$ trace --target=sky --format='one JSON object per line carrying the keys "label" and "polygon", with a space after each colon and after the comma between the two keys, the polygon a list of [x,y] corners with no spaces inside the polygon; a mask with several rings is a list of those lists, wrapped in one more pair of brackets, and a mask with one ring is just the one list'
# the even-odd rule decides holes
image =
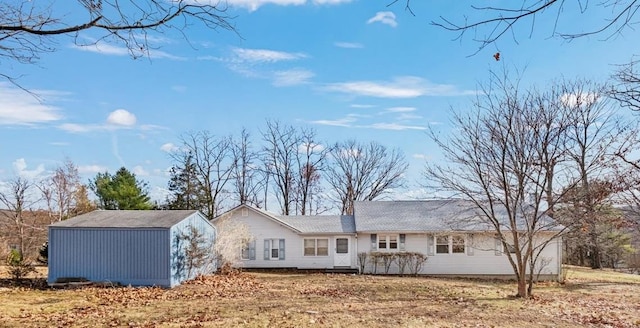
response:
{"label": "sky", "polygon": [[[409,163],[405,187],[389,196],[396,199],[428,197],[419,186],[424,163],[442,161],[441,153],[425,133],[430,127],[443,135],[455,133],[450,124],[451,110],[469,110],[480,86],[488,80],[491,71],[507,70],[518,73],[524,84],[543,87],[555,79],[577,77],[605,81],[618,65],[629,61],[634,54],[640,54],[639,32],[630,29],[609,39],[603,34],[567,41],[553,35],[554,29],[579,33],[597,26],[610,11],[593,6],[585,15],[567,6],[557,21],[555,11],[516,26],[514,31],[479,51],[472,32],[462,36],[430,24],[441,17],[457,22],[485,16],[462,1],[411,1],[413,14],[406,10],[402,1],[390,5],[390,0],[230,0],[229,14],[236,31],[211,30],[195,24],[184,31],[187,39],[177,31],[149,36],[155,48],[145,57],[132,60],[124,46],[110,42],[79,48],[71,37],[56,37],[56,51],[42,54],[37,64],[23,65],[0,59],[1,72],[18,78],[16,82],[34,94],[27,93],[5,80],[0,80],[0,182],[19,176],[35,180],[45,177],[67,158],[77,165],[84,182],[104,170],[113,173],[123,165],[149,184],[153,199],[164,199],[171,160],[168,153],[179,145],[179,136],[190,131],[208,130],[215,135],[238,135],[242,128],[249,130],[257,147],[267,119],[295,126],[315,128],[319,139],[328,144],[349,139],[378,142],[388,147],[402,149]],[[72,18],[78,15],[66,2],[56,1],[55,10]],[[90,32],[78,36],[88,40],[96,36]],[[510,1],[494,0],[492,6]],[[500,62],[493,58],[500,51]]]}

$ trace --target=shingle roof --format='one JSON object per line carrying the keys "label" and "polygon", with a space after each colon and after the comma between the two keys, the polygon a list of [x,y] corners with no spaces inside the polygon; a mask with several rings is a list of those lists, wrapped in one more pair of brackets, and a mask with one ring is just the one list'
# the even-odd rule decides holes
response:
{"label": "shingle roof", "polygon": [[[395,201],[379,201],[357,202],[354,205],[355,222],[358,232],[389,231],[416,231],[420,232],[457,230],[462,231],[492,231],[493,227],[481,218],[480,212],[474,204],[465,200],[454,199],[450,200]],[[552,219],[544,217],[540,224],[548,224],[550,230],[559,229],[548,222]],[[499,208],[496,213],[499,218],[507,218],[505,210]]]}
{"label": "shingle roof", "polygon": [[188,217],[197,212],[196,210],[97,210],[70,219],[52,224],[51,227],[99,228],[169,228]]}
{"label": "shingle roof", "polygon": [[302,233],[355,233],[355,224],[353,216],[343,215],[328,215],[306,216],[274,216],[274,217]]}

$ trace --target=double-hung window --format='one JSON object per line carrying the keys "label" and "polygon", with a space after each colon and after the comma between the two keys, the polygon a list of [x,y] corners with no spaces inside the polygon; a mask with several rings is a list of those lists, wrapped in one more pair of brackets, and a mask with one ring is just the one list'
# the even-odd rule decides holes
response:
{"label": "double-hung window", "polygon": [[448,254],[449,252],[449,236],[436,236],[436,253],[439,254]]}
{"label": "double-hung window", "polygon": [[398,235],[396,234],[378,234],[378,249],[381,250],[398,250]]}
{"label": "double-hung window", "polygon": [[304,256],[328,256],[329,242],[329,238],[304,238]]}
{"label": "double-hung window", "polygon": [[285,260],[285,239],[264,239],[264,260]]}
{"label": "double-hung window", "polygon": [[465,254],[465,237],[460,235],[454,235],[452,236],[435,236],[436,254]]}

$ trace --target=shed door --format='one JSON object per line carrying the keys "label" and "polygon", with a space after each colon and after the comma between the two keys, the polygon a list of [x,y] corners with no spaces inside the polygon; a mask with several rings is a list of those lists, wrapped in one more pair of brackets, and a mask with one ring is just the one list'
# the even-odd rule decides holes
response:
{"label": "shed door", "polygon": [[334,263],[334,267],[351,267],[350,242],[349,238],[335,238],[336,246],[335,244]]}

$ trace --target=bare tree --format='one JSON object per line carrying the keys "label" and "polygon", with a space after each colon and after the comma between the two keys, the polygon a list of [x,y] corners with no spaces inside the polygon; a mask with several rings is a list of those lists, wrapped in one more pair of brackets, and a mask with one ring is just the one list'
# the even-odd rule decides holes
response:
{"label": "bare tree", "polygon": [[326,177],[330,187],[337,197],[341,207],[341,213],[347,215],[353,215],[353,205],[355,201],[372,201],[393,189],[402,186],[402,177],[408,166],[403,154],[397,149],[389,150],[384,146],[374,142],[366,143],[360,143],[354,140],[338,143],[330,150],[331,162],[328,166]]}
{"label": "bare tree", "polygon": [[[318,142],[315,130],[309,129],[300,129],[300,144],[297,149],[296,156],[297,173],[296,180],[296,213],[303,215],[310,215],[315,213],[322,212],[321,204],[314,203],[314,200],[319,201],[321,200],[320,194],[322,189],[320,184],[321,178],[321,173],[325,168],[325,162],[330,149]],[[315,212],[313,210],[313,205],[318,205]]]}
{"label": "bare tree", "polygon": [[182,168],[189,163],[185,162],[189,159],[195,170],[195,177],[199,186],[198,190],[202,193],[204,207],[199,209],[210,219],[213,219],[221,209],[228,195],[226,188],[228,183],[232,177],[233,169],[235,165],[232,151],[233,145],[230,137],[217,137],[207,131],[191,132],[182,136],[182,145],[179,150],[170,155]]}
{"label": "bare tree", "polygon": [[640,61],[636,60],[632,60],[630,63],[620,66],[613,76],[614,84],[609,94],[613,98],[617,100],[621,105],[635,111],[640,111],[640,74],[637,70],[637,66]]}
{"label": "bare tree", "polygon": [[76,206],[75,202],[77,191],[80,185],[80,177],[77,168],[73,162],[67,158],[61,166],[56,167],[52,175],[40,182],[37,186],[41,192],[48,210],[52,216],[51,223],[63,220],[73,216],[73,210]]}
{"label": "bare tree", "polygon": [[[215,219],[215,225],[217,229],[217,234],[213,250],[219,260],[219,271],[224,273],[229,271],[238,266],[241,262],[241,256],[244,251],[249,252],[249,249],[246,248],[249,243],[255,244],[255,239],[251,234],[247,225],[241,222],[232,219],[232,217],[224,215]],[[255,247],[252,248],[253,254],[255,258]]]}
{"label": "bare tree", "polygon": [[599,244],[599,225],[606,216],[600,213],[599,209],[612,193],[616,192],[611,183],[597,183],[618,180],[611,174],[615,172],[615,166],[617,158],[613,156],[618,144],[629,131],[628,127],[617,119],[616,112],[606,97],[607,87],[584,81],[577,81],[571,84],[565,83],[564,96],[561,101],[564,111],[570,113],[570,125],[567,130],[568,139],[567,152],[572,164],[573,169],[576,173],[574,180],[579,181],[574,188],[578,191],[572,193],[571,205],[574,210],[575,221],[564,223],[576,225],[582,240],[587,240],[588,252],[592,268],[601,268],[601,248]]}
{"label": "bare tree", "polygon": [[296,162],[298,148],[302,141],[299,134],[293,126],[282,125],[280,122],[268,120],[266,130],[262,132],[262,136],[265,143],[263,150],[263,160],[264,170],[273,181],[275,195],[281,209],[281,213],[284,215],[294,214],[295,194]]}
{"label": "bare tree", "polygon": [[233,153],[235,164],[233,172],[233,180],[238,204],[247,204],[260,207],[263,201],[259,198],[263,183],[259,168],[259,154],[253,150],[249,132],[243,128],[239,136],[234,143],[233,148]]}
{"label": "bare tree", "polygon": [[[473,33],[472,39],[479,43],[479,50],[505,36],[517,38],[516,26],[526,24],[530,34],[541,27],[534,25],[544,17],[549,18],[553,23],[548,26],[551,34],[568,40],[591,35],[605,35],[606,39],[622,33],[626,29],[633,29],[633,25],[637,22],[636,14],[640,8],[640,0],[604,0],[594,4],[586,0],[569,1],[563,0],[522,0],[520,1],[510,1],[504,7],[495,5],[486,0],[487,5],[471,4],[471,9],[477,14],[478,18],[471,18],[467,15],[459,22],[440,16],[439,21],[432,21],[433,25],[458,33],[457,39],[461,39],[468,32]],[[583,22],[590,22],[594,20],[584,20],[576,24],[575,18],[571,17],[571,13],[596,16],[600,22],[594,27],[584,26],[574,31],[564,31],[562,26],[581,27]],[[405,8],[413,14],[410,0],[401,1],[393,0],[390,5],[399,2],[405,3]],[[604,13],[597,13],[600,8]],[[563,24],[567,21],[571,24]]]}
{"label": "bare tree", "polygon": [[[158,0],[145,0],[141,1],[83,0],[71,1],[60,4],[50,1],[35,1],[21,0],[0,2],[0,57],[19,63],[30,64],[37,62],[42,54],[54,51],[58,40],[54,36],[65,35],[72,36],[76,44],[80,46],[94,45],[104,41],[124,45],[132,57],[146,56],[153,47],[154,35],[164,33],[170,30],[175,30],[185,36],[188,28],[197,23],[214,30],[220,28],[230,30],[234,29],[230,22],[230,17],[226,15],[226,2],[181,0],[164,1]],[[0,73],[1,76],[10,77],[5,73]]]}
{"label": "bare tree", "polygon": [[[567,125],[556,120],[567,116],[557,116],[550,114],[558,108],[553,102],[560,101],[534,91],[521,93],[517,84],[510,81],[506,75],[501,77],[494,74],[490,83],[482,91],[475,102],[473,110],[463,113],[456,113],[452,121],[456,132],[447,140],[440,139],[434,130],[430,135],[442,150],[449,164],[427,166],[425,176],[432,186],[459,198],[465,199],[474,204],[480,214],[471,221],[489,225],[494,230],[504,249],[512,248],[514,252],[504,252],[512,268],[518,283],[518,296],[525,297],[531,296],[534,277],[534,268],[538,267],[541,252],[562,230],[547,214],[542,202],[551,200],[550,207],[558,200],[560,192],[550,200],[547,194],[549,175],[558,173],[558,167],[552,173],[547,165],[541,165],[546,158],[557,158],[563,150],[562,138],[557,138],[558,127]],[[552,231],[552,236],[542,235],[543,231]]]}
{"label": "bare tree", "polygon": [[5,209],[0,211],[1,218],[0,222],[3,226],[2,231],[8,234],[9,238],[15,241],[21,256],[30,252],[35,245],[39,245],[39,240],[35,240],[34,234],[34,230],[38,230],[45,231],[44,227],[40,227],[35,224],[37,214],[33,212],[32,207],[36,200],[31,192],[33,185],[30,181],[22,177],[17,177],[7,182],[7,192],[0,192],[0,205]]}

